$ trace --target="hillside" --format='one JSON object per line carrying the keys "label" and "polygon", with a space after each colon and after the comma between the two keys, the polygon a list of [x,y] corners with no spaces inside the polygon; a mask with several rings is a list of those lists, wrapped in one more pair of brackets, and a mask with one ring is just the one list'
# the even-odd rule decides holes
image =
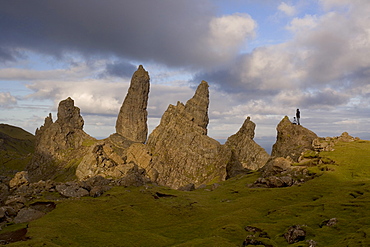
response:
{"label": "hillside", "polygon": [[[13,243],[8,246],[213,246],[241,246],[247,236],[253,234],[244,229],[248,226],[257,227],[265,232],[257,233],[262,246],[309,246],[306,240],[314,240],[318,246],[370,246],[370,141],[359,141],[336,144],[335,151],[319,153],[322,158],[335,160],[335,164],[310,167],[311,171],[316,172],[319,176],[301,185],[284,188],[250,188],[246,185],[253,183],[260,176],[258,172],[233,178],[215,185],[189,192],[174,190],[164,187],[149,186],[143,187],[116,187],[97,198],[88,197],[56,201],[56,209],[43,217],[28,224],[27,241]],[[283,235],[291,225],[300,225],[306,232],[305,240],[291,245],[284,239]],[[4,232],[22,228],[22,224],[7,227]],[[327,221],[334,218],[338,221],[331,226],[326,225]],[[45,195],[45,200],[51,195]]]}
{"label": "hillside", "polygon": [[0,174],[5,175],[12,176],[18,171],[24,170],[26,166],[29,162],[31,158],[31,154],[34,152],[35,146],[35,136],[28,132],[18,127],[13,126],[5,124],[0,124]]}

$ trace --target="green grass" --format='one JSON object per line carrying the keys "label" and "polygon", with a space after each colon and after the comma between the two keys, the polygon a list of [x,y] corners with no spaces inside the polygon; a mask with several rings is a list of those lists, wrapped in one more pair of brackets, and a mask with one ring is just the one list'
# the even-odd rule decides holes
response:
{"label": "green grass", "polygon": [[[319,246],[370,246],[370,141],[358,141],[350,143],[342,143],[337,145],[334,152],[321,153],[320,156],[334,160],[337,164],[325,164],[330,171],[320,172],[320,176],[300,186],[274,189],[252,189],[246,185],[255,181],[259,174],[253,173],[243,177],[237,177],[221,183],[219,187],[213,191],[203,189],[190,192],[176,191],[164,187],[134,188],[115,187],[98,198],[86,198],[62,201],[58,202],[57,208],[42,218],[30,223],[28,230],[29,241],[10,244],[9,246],[172,246],[240,246],[248,234],[243,228],[249,225],[261,228],[268,233],[274,246],[306,246],[303,242],[292,245],[288,245],[282,235],[290,225],[304,225],[308,235],[306,239],[312,239],[318,242]],[[334,217],[338,219],[338,224],[332,227],[320,226],[322,222]],[[153,195],[157,192],[173,195],[177,197],[162,197],[156,200]],[[320,171],[312,166],[311,170]]]}
{"label": "green grass", "polygon": [[18,127],[8,125],[4,124],[0,124],[0,174],[8,176],[12,176],[18,171],[24,170],[26,166],[30,161],[35,148],[35,136],[24,130]]}

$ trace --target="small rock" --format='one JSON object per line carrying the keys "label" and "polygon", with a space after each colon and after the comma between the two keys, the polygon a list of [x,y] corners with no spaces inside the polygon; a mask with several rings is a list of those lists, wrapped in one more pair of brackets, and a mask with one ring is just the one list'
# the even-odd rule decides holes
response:
{"label": "small rock", "polygon": [[301,241],[305,240],[306,234],[305,230],[299,225],[296,225],[289,227],[288,231],[285,234],[284,232],[284,236],[286,240],[289,244],[292,244]]}
{"label": "small rock", "polygon": [[195,190],[195,185],[192,183],[190,183],[186,185],[179,188],[178,189],[178,190],[183,191],[191,191]]}

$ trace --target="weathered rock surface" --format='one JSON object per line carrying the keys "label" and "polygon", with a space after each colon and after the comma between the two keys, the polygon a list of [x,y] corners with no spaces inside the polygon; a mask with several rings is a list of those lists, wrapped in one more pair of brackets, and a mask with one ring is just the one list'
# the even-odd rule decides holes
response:
{"label": "weathered rock surface", "polygon": [[42,212],[31,208],[24,208],[20,210],[17,215],[14,219],[14,223],[23,223],[32,221],[40,218],[46,214]]}
{"label": "weathered rock surface", "polygon": [[312,144],[313,140],[318,137],[315,133],[305,128],[301,125],[296,125],[291,123],[287,116],[282,119],[282,120],[277,127],[277,139],[275,143],[272,148],[271,156],[279,157],[283,157],[285,158],[289,156],[291,158],[297,163],[299,156],[300,158],[301,153],[307,150],[313,150]]}
{"label": "weathered rock surface", "polygon": [[13,179],[10,180],[9,184],[10,188],[19,187],[23,185],[28,185],[29,183],[28,172],[26,171],[23,171],[16,173]]}
{"label": "weathered rock surface", "polygon": [[146,141],[148,132],[147,123],[147,106],[149,90],[150,85],[149,82],[150,80],[148,72],[140,65],[137,71],[133,75],[129,89],[125,99],[120,110],[117,120],[116,125],[116,132],[126,138],[132,141],[144,143]]}
{"label": "weathered rock surface", "polygon": [[250,120],[249,116],[244,122],[242,126],[237,133],[233,135],[228,138],[225,144],[227,147],[231,149],[234,154],[236,159],[240,161],[243,167],[249,169],[253,170],[257,170],[266,164],[266,163],[271,156],[261,147],[253,140],[255,133],[255,129],[256,125]]}
{"label": "weathered rock surface", "polygon": [[83,142],[87,140],[95,140],[83,131],[84,122],[79,108],[74,106],[74,101],[70,98],[67,99],[60,102],[58,109],[58,118],[54,124],[51,115],[51,114],[46,118],[43,126],[36,130],[36,150],[33,158],[27,169],[31,181],[45,180],[53,177],[58,170],[64,169],[66,165],[76,159],[80,159],[84,154],[86,148],[83,146]]}
{"label": "weathered rock surface", "polygon": [[155,182],[161,185],[165,185],[174,188],[178,188],[186,185],[192,182],[196,186],[213,181],[217,181],[224,180],[227,176],[227,166],[231,157],[231,151],[227,148],[215,140],[207,136],[208,114],[209,94],[207,82],[203,81],[198,87],[193,97],[185,104],[178,102],[176,106],[170,105],[163,115],[160,123],[150,135],[148,139],[148,144],[151,148],[152,159],[147,166],[158,176]]}
{"label": "weathered rock surface", "polygon": [[347,132],[343,132],[340,137],[327,137],[325,138],[319,137],[313,140],[312,145],[314,150],[318,152],[327,151],[334,151],[334,146],[339,142],[352,142],[358,140],[359,140],[359,138],[350,136]]}

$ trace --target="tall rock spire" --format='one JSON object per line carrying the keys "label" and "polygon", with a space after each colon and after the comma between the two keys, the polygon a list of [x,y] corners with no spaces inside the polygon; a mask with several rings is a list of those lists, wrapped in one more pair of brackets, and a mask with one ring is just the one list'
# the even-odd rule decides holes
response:
{"label": "tall rock spire", "polygon": [[148,72],[140,65],[137,71],[133,74],[128,92],[124,101],[122,105],[116,122],[116,133],[132,141],[144,143],[146,141],[148,133],[147,120],[147,106],[150,84],[149,82],[150,80]]}

